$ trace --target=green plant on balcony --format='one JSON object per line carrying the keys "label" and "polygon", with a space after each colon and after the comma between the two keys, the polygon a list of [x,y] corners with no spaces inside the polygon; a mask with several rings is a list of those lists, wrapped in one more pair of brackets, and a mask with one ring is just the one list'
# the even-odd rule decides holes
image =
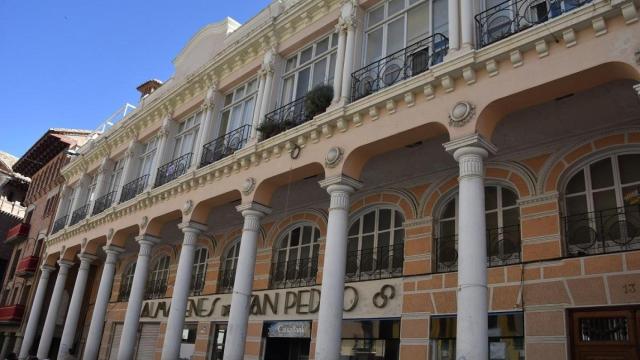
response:
{"label": "green plant on balcony", "polygon": [[323,84],[324,85],[319,85],[310,90],[305,97],[305,108],[307,115],[308,119],[312,119],[315,116],[324,112],[331,103],[333,96],[333,87],[329,85]]}

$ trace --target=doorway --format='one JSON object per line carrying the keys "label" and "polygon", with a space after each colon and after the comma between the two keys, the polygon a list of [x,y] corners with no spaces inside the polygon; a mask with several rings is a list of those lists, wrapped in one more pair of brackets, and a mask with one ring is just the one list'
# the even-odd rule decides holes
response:
{"label": "doorway", "polygon": [[620,307],[616,308],[577,310],[570,311],[571,323],[571,337],[573,353],[573,358],[577,360],[639,360],[640,344],[640,335],[637,331],[640,327],[640,307]]}
{"label": "doorway", "polygon": [[305,360],[309,358],[310,338],[267,338],[264,360]]}

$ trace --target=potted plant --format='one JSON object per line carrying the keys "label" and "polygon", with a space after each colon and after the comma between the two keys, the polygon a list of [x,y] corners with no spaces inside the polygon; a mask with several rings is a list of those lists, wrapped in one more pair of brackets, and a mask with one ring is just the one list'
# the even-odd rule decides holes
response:
{"label": "potted plant", "polygon": [[312,89],[306,94],[304,103],[307,120],[311,119],[315,116],[324,112],[331,103],[333,96],[333,86],[322,84],[317,86]]}

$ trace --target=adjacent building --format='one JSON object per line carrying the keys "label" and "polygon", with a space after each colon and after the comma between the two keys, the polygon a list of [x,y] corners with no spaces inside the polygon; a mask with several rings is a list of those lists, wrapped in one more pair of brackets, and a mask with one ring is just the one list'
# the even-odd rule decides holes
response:
{"label": "adjacent building", "polygon": [[46,248],[19,357],[105,359],[525,359],[584,359],[613,354],[624,359],[636,359],[640,330],[640,171],[640,24],[635,0],[608,1],[302,0],[273,2],[243,26],[229,18],[199,30],[175,59],[175,75],[167,82],[150,81],[139,87],[143,94],[137,109],[96,139],[86,143],[61,171],[65,181]]}

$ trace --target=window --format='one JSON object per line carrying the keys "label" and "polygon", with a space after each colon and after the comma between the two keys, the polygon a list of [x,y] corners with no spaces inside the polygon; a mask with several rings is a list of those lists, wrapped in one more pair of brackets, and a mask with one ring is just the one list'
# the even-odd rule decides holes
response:
{"label": "window", "polygon": [[447,0],[386,0],[380,5],[368,11],[366,20],[364,59],[365,64],[369,64],[421,40],[436,32],[446,35],[448,32]]}
{"label": "window", "polygon": [[292,228],[280,239],[278,248],[276,252],[275,262],[272,266],[272,288],[283,288],[299,286],[305,286],[315,284],[318,266],[319,238],[320,236],[318,228],[310,225],[297,225]]}
{"label": "window", "polygon": [[332,84],[334,75],[336,59],[336,51],[338,40],[337,34],[333,34],[325,37],[299,52],[287,60],[285,66],[285,73],[283,77],[283,85],[281,97],[281,106],[289,103],[306,95],[306,93],[314,87],[321,84]]}
{"label": "window", "polygon": [[211,334],[212,338],[209,343],[212,347],[208,353],[210,354],[209,360],[222,360],[224,352],[224,346],[226,339],[226,332],[227,324],[221,323],[215,323],[214,326],[214,330]]}
{"label": "window", "polygon": [[225,254],[224,259],[221,265],[222,269],[220,277],[220,282],[219,291],[224,292],[230,292],[233,288],[234,283],[235,279],[235,274],[239,255],[240,247],[240,239],[238,239],[233,242],[233,245],[229,248]]}
{"label": "window", "polygon": [[[510,189],[500,185],[485,186],[485,216],[487,232],[487,262],[489,266],[512,264],[520,262],[520,229],[519,210],[516,193]],[[453,271],[457,269],[457,255],[458,241],[457,237],[458,223],[457,219],[459,205],[457,192],[453,197],[446,202],[440,215],[437,228],[436,247],[437,262],[436,271],[440,272]]]}
{"label": "window", "polygon": [[13,278],[18,264],[20,262],[22,251],[21,249],[17,249],[17,250],[13,258],[10,270],[7,278],[10,282]]}
{"label": "window", "polygon": [[203,115],[203,111],[199,111],[189,117],[178,125],[178,131],[175,140],[173,155],[173,159],[176,159],[182,156],[193,152],[195,143],[197,138],[200,125]]}
{"label": "window", "polygon": [[[45,206],[44,212],[42,217],[45,218],[51,216],[55,210],[55,205],[57,204],[58,194],[55,194],[47,199]],[[25,224],[29,222],[25,220]]]}
{"label": "window", "polygon": [[181,339],[180,352],[180,359],[191,359],[195,351],[195,345],[197,334],[197,323],[190,323],[184,325]]}
{"label": "window", "polygon": [[[488,320],[489,350],[489,359],[519,360],[524,359],[524,317],[522,312],[489,314]],[[455,354],[456,330],[456,315],[450,315],[448,316],[437,316],[431,317],[430,324],[431,359],[436,360],[452,360],[456,359]]]}
{"label": "window", "polygon": [[114,192],[117,191],[118,187],[120,186],[121,178],[123,171],[125,159],[121,159],[116,161],[115,161],[111,174],[109,181],[108,193]]}
{"label": "window", "polygon": [[565,233],[568,255],[573,256],[614,251],[633,249],[640,247],[640,212],[638,206],[640,202],[639,190],[640,186],[640,154],[621,154],[609,156],[593,162],[581,168],[570,178],[565,187]]}
{"label": "window", "polygon": [[147,282],[146,299],[155,299],[164,297],[166,292],[167,284],[168,280],[169,270],[170,256],[162,256],[155,262]]}
{"label": "window", "polygon": [[200,295],[204,287],[206,277],[207,267],[208,253],[208,249],[204,247],[201,247],[195,250],[191,282],[191,286],[190,287],[192,295]]}
{"label": "window", "polygon": [[121,282],[120,290],[118,298],[120,302],[128,301],[130,295],[133,283],[134,274],[135,274],[136,263],[132,261],[132,263],[128,265],[125,271],[123,272]]}
{"label": "window", "polygon": [[400,334],[400,320],[343,320],[342,324],[341,359],[346,360],[366,359],[379,360],[395,360],[399,359]]}
{"label": "window", "polygon": [[155,137],[148,142],[142,145],[142,151],[140,157],[140,161],[139,165],[140,167],[140,171],[139,176],[144,176],[150,174],[152,170],[151,168],[153,163],[154,157],[157,147],[157,138]]}
{"label": "window", "polygon": [[402,275],[404,255],[404,240],[403,215],[397,210],[386,208],[376,208],[358,217],[348,230],[348,249],[346,269],[346,280],[353,281],[376,279]]}
{"label": "window", "polygon": [[257,91],[257,80],[253,79],[225,95],[224,104],[221,115],[221,119],[219,135],[225,134],[246,125],[251,126],[253,117]]}
{"label": "window", "polygon": [[91,176],[89,185],[87,190],[87,194],[86,201],[87,204],[95,200],[96,194],[95,192],[96,188],[98,175],[96,174],[95,174]]}

